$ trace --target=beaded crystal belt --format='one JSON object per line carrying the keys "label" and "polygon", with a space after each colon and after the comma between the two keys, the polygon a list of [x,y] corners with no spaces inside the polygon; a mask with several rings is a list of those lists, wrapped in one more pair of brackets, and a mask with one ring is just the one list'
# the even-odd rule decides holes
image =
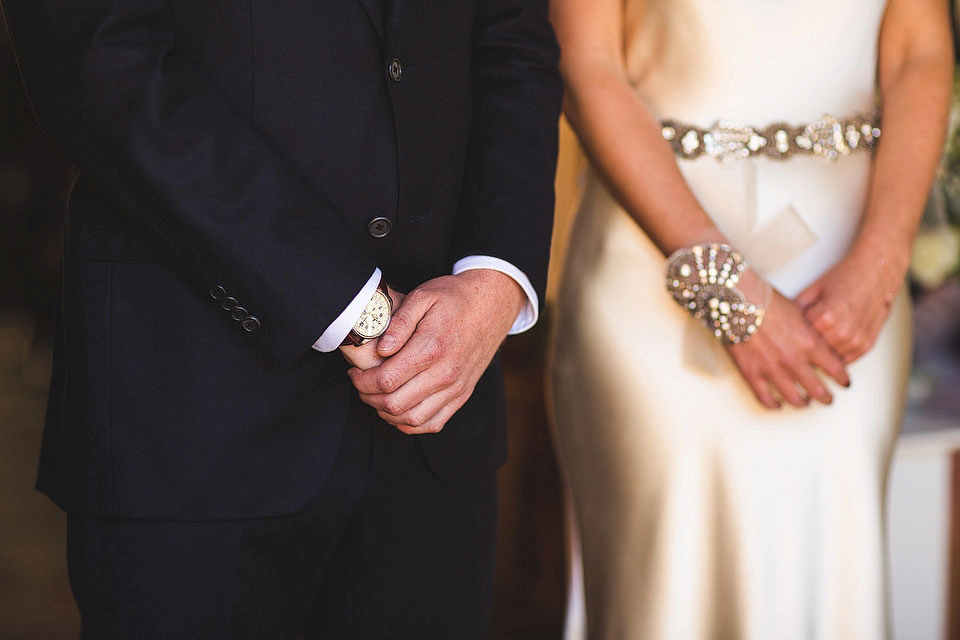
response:
{"label": "beaded crystal belt", "polygon": [[707,155],[723,162],[756,155],[764,155],[773,159],[785,159],[795,154],[808,154],[834,159],[858,150],[872,149],[876,144],[881,132],[875,118],[858,114],[850,119],[843,120],[827,115],[807,125],[791,126],[785,123],[776,123],[760,129],[726,121],[718,121],[707,130],[670,120],[662,121],[662,137],[668,141],[677,156],[689,159]]}

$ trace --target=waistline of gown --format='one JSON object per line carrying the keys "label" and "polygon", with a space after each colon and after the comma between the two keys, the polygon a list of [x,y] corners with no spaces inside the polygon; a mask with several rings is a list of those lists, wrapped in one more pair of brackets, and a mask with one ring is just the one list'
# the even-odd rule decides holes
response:
{"label": "waistline of gown", "polygon": [[752,156],[763,156],[775,160],[785,160],[796,155],[812,155],[832,160],[855,152],[872,151],[881,135],[879,116],[858,113],[846,119],[827,114],[810,123],[793,125],[783,122],[776,122],[760,127],[719,119],[707,128],[667,118],[661,122],[661,135],[667,141],[678,158],[693,159],[706,155],[724,163]]}

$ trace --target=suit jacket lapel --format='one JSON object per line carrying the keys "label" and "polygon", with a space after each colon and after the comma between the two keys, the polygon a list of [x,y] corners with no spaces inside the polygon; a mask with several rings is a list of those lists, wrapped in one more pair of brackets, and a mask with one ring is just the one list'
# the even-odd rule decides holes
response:
{"label": "suit jacket lapel", "polygon": [[386,5],[389,0],[359,0],[378,34],[382,39],[384,36],[384,13],[387,9]]}

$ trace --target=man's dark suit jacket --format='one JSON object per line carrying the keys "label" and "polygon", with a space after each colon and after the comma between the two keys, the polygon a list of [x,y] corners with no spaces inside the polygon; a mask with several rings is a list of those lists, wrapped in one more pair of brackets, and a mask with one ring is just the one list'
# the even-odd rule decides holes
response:
{"label": "man's dark suit jacket", "polygon": [[[353,391],[340,353],[321,354],[310,347],[380,265],[388,281],[403,291],[449,271],[457,258],[483,254],[508,260],[526,273],[543,299],[551,224],[560,88],[556,44],[541,0],[1,0],[23,78],[38,121],[79,172],[69,200],[59,331],[38,486],[63,508],[78,513],[177,519],[235,518],[283,513],[299,509],[316,493],[336,454]],[[451,479],[489,470],[506,458],[502,378],[495,360],[468,402],[438,435],[421,438],[434,472]],[[370,219],[388,217],[393,231],[378,240],[367,231]]]}

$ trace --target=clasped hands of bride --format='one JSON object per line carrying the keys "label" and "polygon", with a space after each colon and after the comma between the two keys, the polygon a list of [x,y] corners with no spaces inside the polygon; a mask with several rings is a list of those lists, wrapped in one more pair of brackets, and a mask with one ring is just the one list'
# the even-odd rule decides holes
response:
{"label": "clasped hands of bride", "polygon": [[845,367],[863,355],[871,348],[884,324],[909,263],[909,245],[895,246],[893,241],[881,248],[879,243],[860,238],[846,256],[793,300],[787,299],[776,291],[772,292],[761,329],[747,342],[728,345],[728,352],[759,401],[768,408],[780,408],[782,400],[796,407],[806,407],[812,399],[829,405],[833,398],[822,378],[823,373],[847,388],[852,383]]}
{"label": "clasped hands of bride", "polygon": [[456,275],[439,277],[426,282],[405,295],[388,287],[394,310],[389,326],[381,337],[358,347],[343,346],[340,351],[352,366],[347,373],[363,401],[376,410],[380,418],[407,434],[437,433],[467,400],[526,302],[526,296],[520,286],[509,276],[491,269],[472,269]]}

